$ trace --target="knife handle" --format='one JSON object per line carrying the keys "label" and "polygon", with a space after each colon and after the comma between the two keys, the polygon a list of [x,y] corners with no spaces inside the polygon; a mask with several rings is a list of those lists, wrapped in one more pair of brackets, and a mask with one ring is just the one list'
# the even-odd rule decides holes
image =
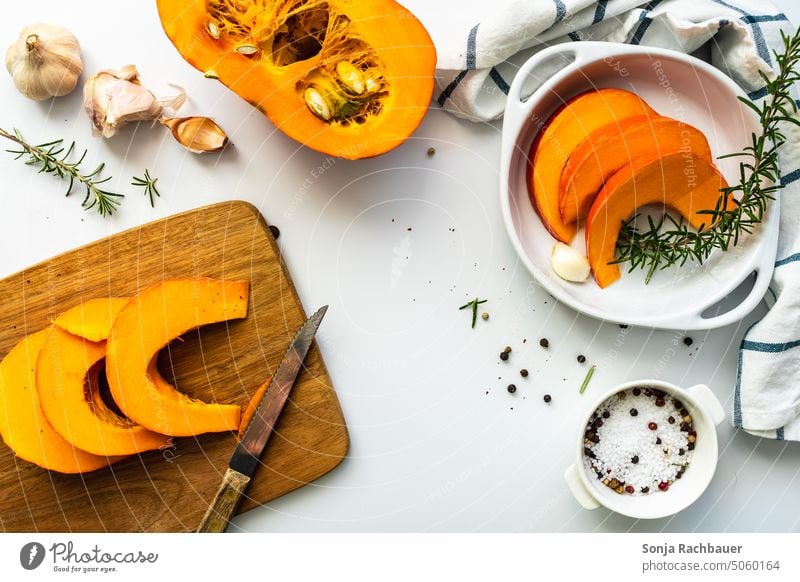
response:
{"label": "knife handle", "polygon": [[225,473],[221,485],[200,524],[196,531],[200,533],[221,533],[225,532],[236,508],[251,478],[229,467]]}

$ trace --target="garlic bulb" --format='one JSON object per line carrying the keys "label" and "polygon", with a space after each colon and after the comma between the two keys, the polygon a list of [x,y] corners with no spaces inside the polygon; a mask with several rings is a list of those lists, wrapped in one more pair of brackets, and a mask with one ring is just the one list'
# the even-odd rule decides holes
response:
{"label": "garlic bulb", "polygon": [[201,153],[221,151],[228,144],[228,138],[224,131],[209,117],[196,117],[173,118],[161,118],[160,123],[169,128],[175,140],[186,149],[194,153]]}
{"label": "garlic bulb", "polygon": [[558,242],[553,247],[551,258],[551,265],[554,272],[561,278],[567,281],[574,282],[583,282],[588,279],[590,272],[590,266],[587,258],[576,250],[562,242]]}
{"label": "garlic bulb", "polygon": [[17,41],[8,48],[6,55],[6,67],[19,91],[28,98],[39,101],[55,96],[63,96],[74,90],[83,68],[78,40],[70,31],[59,26],[46,24],[34,24],[24,27]]}
{"label": "garlic bulb", "polygon": [[100,71],[89,79],[84,86],[84,109],[91,119],[93,136],[111,137],[126,123],[134,121],[155,121],[161,117],[165,107],[176,111],[185,101],[185,93],[181,88],[176,96],[159,99],[150,91],[141,85],[138,71],[134,65],[126,65],[117,71],[109,70]]}

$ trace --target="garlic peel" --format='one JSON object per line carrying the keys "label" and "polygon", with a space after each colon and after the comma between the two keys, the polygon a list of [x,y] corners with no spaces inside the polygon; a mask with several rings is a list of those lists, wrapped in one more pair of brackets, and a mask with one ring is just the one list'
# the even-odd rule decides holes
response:
{"label": "garlic peel", "polygon": [[79,43],[75,35],[65,28],[55,25],[39,23],[29,25],[23,28],[17,40],[6,51],[6,67],[19,91],[28,98],[39,101],[53,97],[66,95],[75,89],[79,77],[83,69]]}
{"label": "garlic peel", "polygon": [[92,123],[92,130],[94,136],[112,137],[126,123],[136,121],[155,121],[162,116],[165,108],[175,110],[183,104],[186,98],[185,92],[182,88],[172,85],[178,89],[177,95],[159,99],[149,90],[141,84],[137,68],[133,65],[126,65],[117,70],[103,70],[92,76],[84,85],[84,108]]}
{"label": "garlic peel", "polygon": [[562,242],[558,242],[553,247],[551,258],[551,265],[554,272],[561,278],[567,281],[574,282],[584,282],[588,279],[591,269],[587,258],[582,254],[568,245]]}
{"label": "garlic peel", "polygon": [[206,117],[193,116],[180,118],[163,118],[159,120],[161,124],[169,128],[174,139],[187,150],[194,153],[220,152],[228,143],[228,137],[218,124],[211,119]]}

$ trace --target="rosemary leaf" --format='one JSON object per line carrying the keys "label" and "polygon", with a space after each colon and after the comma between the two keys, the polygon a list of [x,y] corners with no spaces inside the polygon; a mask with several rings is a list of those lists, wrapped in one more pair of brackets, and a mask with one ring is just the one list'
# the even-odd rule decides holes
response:
{"label": "rosemary leaf", "polygon": [[579,393],[582,395],[585,391],[594,373],[597,366],[593,364],[589,369],[581,385]]}
{"label": "rosemary leaf", "polygon": [[656,220],[648,216],[648,227],[642,228],[635,226],[635,216],[622,223],[617,244],[615,264],[627,264],[628,271],[646,270],[645,283],[649,282],[656,271],[690,262],[703,263],[716,248],[725,251],[738,244],[743,236],[752,233],[756,225],[762,222],[770,201],[775,199],[775,192],[782,188],[777,150],[788,141],[780,127],[781,123],[800,124],[797,114],[798,108],[790,93],[791,86],[800,80],[800,29],[791,36],[782,33],[784,47],[782,53],[774,52],[778,70],[772,79],[761,73],[767,89],[767,96],[761,105],[741,97],[741,101],[758,116],[761,127],[761,135],[752,134],[752,143],[740,151],[720,156],[721,159],[737,157],[743,158],[739,166],[739,183],[723,189],[714,210],[703,211],[709,218],[710,227],[694,231],[682,219],[678,220],[667,214]]}

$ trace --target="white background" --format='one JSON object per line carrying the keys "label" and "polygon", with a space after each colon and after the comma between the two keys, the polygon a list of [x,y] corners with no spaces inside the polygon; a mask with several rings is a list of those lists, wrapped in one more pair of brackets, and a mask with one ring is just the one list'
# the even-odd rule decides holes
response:
{"label": "white background", "polygon": [[[280,246],[307,311],[331,304],[324,326],[323,351],[347,418],[353,445],[348,458],[335,471],[315,483],[238,518],[234,525],[252,531],[792,531],[800,530],[800,446],[757,439],[724,426],[720,430],[720,464],[711,486],[696,504],[674,518],[647,522],[630,520],[604,511],[584,512],[568,494],[561,475],[573,456],[580,421],[594,397],[620,381],[653,376],[685,386],[706,382],[730,409],[738,345],[744,330],[759,312],[738,325],[708,333],[692,332],[693,346],[683,345],[683,333],[621,328],[578,315],[541,291],[517,261],[503,229],[498,202],[500,123],[478,125],[456,120],[433,105],[423,125],[405,145],[380,158],[356,162],[336,161],[320,173],[325,157],[285,138],[259,113],[215,81],[208,80],[183,61],[160,29],[154,3],[89,2],[42,1],[17,4],[6,16],[0,44],[9,45],[23,25],[40,19],[65,25],[80,37],[87,72],[136,63],[146,84],[162,94],[170,81],[186,88],[191,98],[183,113],[213,116],[230,134],[235,147],[219,156],[198,157],[180,150],[160,128],[130,127],[109,142],[91,138],[79,93],[52,102],[32,103],[17,94],[5,73],[0,74],[0,127],[19,127],[34,142],[64,136],[90,148],[89,162],[104,160],[115,179],[111,187],[130,193],[119,215],[110,221],[80,211],[78,194],[63,199],[60,184],[1,154],[0,275],[5,276],[50,256],[156,218],[226,199],[248,199],[281,229]],[[163,195],[154,209],[127,182],[146,167],[157,177]],[[468,314],[456,308],[476,295],[486,299],[491,319],[470,330]],[[586,395],[577,394],[588,364],[600,364]],[[407,6],[423,14],[445,4],[409,0]],[[800,10],[791,0],[779,2],[796,23]],[[514,348],[510,362],[502,364],[496,355],[507,344]],[[551,340],[548,351],[537,346],[541,336]],[[515,396],[505,392],[510,381],[519,387]],[[532,371],[528,379],[518,377],[522,366]],[[550,406],[541,401],[545,392],[554,396]],[[575,362],[578,354],[586,354],[586,365]]]}

